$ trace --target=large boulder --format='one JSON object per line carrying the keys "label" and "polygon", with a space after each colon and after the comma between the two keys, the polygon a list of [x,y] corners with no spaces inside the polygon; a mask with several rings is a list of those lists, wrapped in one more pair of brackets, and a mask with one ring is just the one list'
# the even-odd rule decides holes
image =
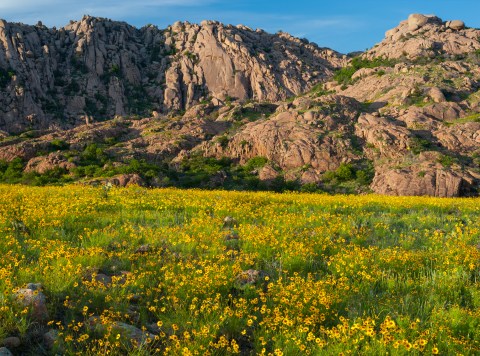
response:
{"label": "large boulder", "polygon": [[427,16],[420,14],[411,14],[408,19],[408,23],[409,29],[410,31],[414,31],[422,27],[427,24],[429,19]]}
{"label": "large boulder", "polygon": [[137,174],[125,174],[117,176],[116,176],[110,179],[109,181],[114,185],[120,187],[126,187],[134,185],[141,186],[145,186],[145,181]]}
{"label": "large boulder", "polygon": [[437,87],[433,87],[429,89],[428,94],[431,99],[436,103],[439,103],[446,102],[446,100],[445,96],[441,90]]}
{"label": "large boulder", "polygon": [[446,23],[446,26],[451,29],[457,31],[462,30],[465,28],[465,24],[463,21],[459,20],[454,20]]}
{"label": "large boulder", "polygon": [[366,142],[367,148],[367,155],[374,154],[369,151],[373,149],[384,157],[393,158],[402,157],[408,149],[410,137],[410,132],[406,127],[402,126],[400,121],[393,121],[383,117],[377,117],[367,113],[360,116],[355,127],[355,134]]}
{"label": "large boulder", "polygon": [[473,155],[475,152],[480,153],[480,122],[468,122],[461,124],[456,124],[449,127],[444,126],[433,132],[435,136],[442,145],[448,149],[465,155]]}
{"label": "large boulder", "polygon": [[445,168],[433,163],[428,164],[421,164],[403,168],[399,168],[377,167],[375,176],[370,188],[375,192],[379,194],[399,196],[424,196],[447,197],[457,197],[467,195],[472,191],[476,182],[474,178],[466,173],[456,171],[450,168]]}
{"label": "large boulder", "polygon": [[62,154],[58,153],[52,153],[46,156],[35,157],[29,160],[25,168],[25,172],[36,172],[40,174],[43,174],[49,171],[53,170],[57,168],[63,169],[69,171],[75,168],[77,166],[73,163],[68,161]]}

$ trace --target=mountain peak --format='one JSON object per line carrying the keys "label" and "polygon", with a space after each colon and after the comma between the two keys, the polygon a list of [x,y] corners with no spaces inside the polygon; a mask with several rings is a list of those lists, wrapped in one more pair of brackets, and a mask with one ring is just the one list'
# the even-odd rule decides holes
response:
{"label": "mountain peak", "polygon": [[439,56],[448,57],[462,55],[480,49],[480,41],[479,43],[480,31],[477,29],[471,29],[466,27],[464,22],[460,20],[443,21],[442,19],[434,15],[411,14],[407,20],[403,21],[396,27],[386,32],[384,40],[365,53],[366,58],[385,57],[383,58],[394,59],[405,57],[412,59],[423,57],[430,57]]}

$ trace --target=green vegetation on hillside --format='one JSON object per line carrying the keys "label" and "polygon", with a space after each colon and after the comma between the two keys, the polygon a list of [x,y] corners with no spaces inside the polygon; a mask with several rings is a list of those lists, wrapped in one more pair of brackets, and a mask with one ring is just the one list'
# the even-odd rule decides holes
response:
{"label": "green vegetation on hillside", "polygon": [[359,56],[360,57],[354,57],[348,66],[337,70],[335,74],[333,79],[335,80],[340,84],[347,85],[352,83],[352,77],[355,72],[362,68],[375,68],[383,66],[386,67],[391,67],[395,65],[398,61],[396,60],[380,58],[375,58],[372,60],[365,59]]}

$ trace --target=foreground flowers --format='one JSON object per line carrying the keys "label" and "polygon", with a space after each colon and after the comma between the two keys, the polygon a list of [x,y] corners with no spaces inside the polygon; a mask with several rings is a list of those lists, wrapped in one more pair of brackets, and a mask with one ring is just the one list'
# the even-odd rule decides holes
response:
{"label": "foreground flowers", "polygon": [[[115,354],[218,355],[242,353],[273,355],[318,354],[453,353],[472,354],[480,352],[480,291],[478,282],[480,268],[480,199],[395,198],[372,196],[359,197],[288,194],[187,191],[174,190],[112,189],[105,195],[101,189],[72,186],[63,188],[37,188],[0,186],[0,338],[17,337],[23,341],[16,351],[31,352],[49,346],[52,353],[81,354]],[[25,308],[16,298],[16,292],[30,283],[41,283],[40,292],[46,296],[49,319],[43,323],[35,322],[31,307]],[[51,344],[33,335],[39,331],[54,336]],[[236,224],[224,224],[226,216],[235,218]]]}

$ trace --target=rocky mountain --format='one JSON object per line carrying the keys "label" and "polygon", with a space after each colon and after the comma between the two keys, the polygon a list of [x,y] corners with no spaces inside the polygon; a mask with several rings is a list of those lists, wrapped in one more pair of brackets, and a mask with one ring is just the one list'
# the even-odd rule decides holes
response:
{"label": "rocky mountain", "polygon": [[462,21],[443,21],[437,17],[415,14],[387,33],[383,41],[359,56],[351,58],[283,33],[272,35],[258,30],[206,21],[201,24],[177,23],[162,31],[153,26],[136,29],[126,24],[88,16],[59,30],[0,22],[0,103],[0,181],[41,184],[79,180],[86,182],[109,180],[120,185],[133,184],[238,189],[295,189],[350,193],[373,192],[394,195],[468,196],[480,194],[480,30],[468,28]]}
{"label": "rocky mountain", "polygon": [[30,129],[70,128],[85,122],[85,117],[96,120],[103,120],[117,116],[133,115],[148,116],[154,111],[161,113],[185,110],[198,103],[211,100],[216,106],[232,100],[244,100],[248,99],[276,101],[301,93],[345,63],[345,57],[335,52],[295,38],[283,33],[272,35],[260,30],[255,31],[245,26],[227,26],[207,20],[200,25],[179,22],[163,30],[151,25],[137,29],[125,23],[85,16],[81,21],[73,22],[61,29],[50,29],[40,24],[30,26],[0,21],[0,129],[14,134]]}

